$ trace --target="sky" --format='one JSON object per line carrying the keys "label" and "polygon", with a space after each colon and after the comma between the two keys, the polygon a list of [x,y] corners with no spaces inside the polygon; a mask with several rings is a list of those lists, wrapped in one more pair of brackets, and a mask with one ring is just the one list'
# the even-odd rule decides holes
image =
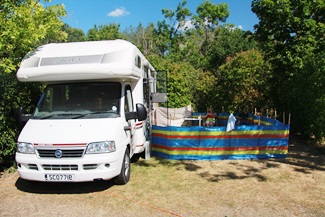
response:
{"label": "sky", "polygon": [[[164,20],[162,13],[162,9],[169,9],[176,10],[179,3],[184,0],[52,0],[51,3],[47,3],[44,5],[64,4],[68,15],[62,20],[72,27],[82,29],[86,35],[88,30],[94,27],[94,25],[108,25],[111,23],[120,24],[120,32],[131,26],[136,27],[141,23],[144,27],[151,23],[157,24],[157,22]],[[254,25],[258,23],[258,20],[256,16],[251,10],[251,0],[210,0],[214,4],[227,3],[229,7],[230,13],[226,23],[233,24],[238,28],[247,31],[247,30],[254,31]],[[187,0],[186,7],[194,14],[198,5],[205,0]]]}

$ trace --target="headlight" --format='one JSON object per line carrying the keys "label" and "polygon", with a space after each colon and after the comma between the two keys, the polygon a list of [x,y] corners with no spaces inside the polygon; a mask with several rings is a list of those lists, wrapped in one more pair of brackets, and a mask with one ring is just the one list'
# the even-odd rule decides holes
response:
{"label": "headlight", "polygon": [[104,141],[102,142],[98,142],[90,143],[87,148],[86,154],[90,154],[105,153],[114,152],[116,150],[115,143],[114,141]]}
{"label": "headlight", "polygon": [[33,145],[34,144],[29,143],[19,142],[17,145],[17,152],[27,154],[35,154],[35,149]]}

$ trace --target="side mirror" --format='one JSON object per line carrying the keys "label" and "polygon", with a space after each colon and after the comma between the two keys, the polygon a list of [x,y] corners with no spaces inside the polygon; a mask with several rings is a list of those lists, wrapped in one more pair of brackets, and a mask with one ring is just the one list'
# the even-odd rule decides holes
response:
{"label": "side mirror", "polygon": [[147,116],[147,112],[146,108],[141,104],[139,103],[137,104],[136,105],[137,119],[140,121],[146,120]]}
{"label": "side mirror", "polygon": [[27,122],[30,119],[31,115],[29,114],[25,114],[25,109],[24,107],[20,107],[17,111],[17,119],[21,127],[23,127]]}
{"label": "side mirror", "polygon": [[142,121],[146,119],[147,117],[147,113],[146,109],[142,104],[138,103],[137,105],[136,103],[136,112],[130,112],[125,114],[126,118],[127,121],[133,119],[138,119],[138,121]]}

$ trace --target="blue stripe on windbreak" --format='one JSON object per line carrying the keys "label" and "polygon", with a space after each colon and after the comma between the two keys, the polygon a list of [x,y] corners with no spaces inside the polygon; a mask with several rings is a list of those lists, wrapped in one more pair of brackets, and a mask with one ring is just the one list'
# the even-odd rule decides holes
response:
{"label": "blue stripe on windbreak", "polygon": [[264,154],[254,155],[250,154],[244,155],[170,155],[165,153],[153,151],[152,154],[154,156],[161,157],[166,159],[175,160],[245,160],[249,159],[253,160],[272,158],[286,158],[288,154]]}

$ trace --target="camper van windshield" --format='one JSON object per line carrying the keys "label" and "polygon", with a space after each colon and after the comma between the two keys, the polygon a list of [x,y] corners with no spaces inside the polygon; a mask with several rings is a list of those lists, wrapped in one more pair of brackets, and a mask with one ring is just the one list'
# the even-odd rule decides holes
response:
{"label": "camper van windshield", "polygon": [[85,83],[61,84],[51,85],[47,86],[41,97],[32,117],[34,119],[70,119],[93,118],[120,117],[121,83],[110,83]]}

